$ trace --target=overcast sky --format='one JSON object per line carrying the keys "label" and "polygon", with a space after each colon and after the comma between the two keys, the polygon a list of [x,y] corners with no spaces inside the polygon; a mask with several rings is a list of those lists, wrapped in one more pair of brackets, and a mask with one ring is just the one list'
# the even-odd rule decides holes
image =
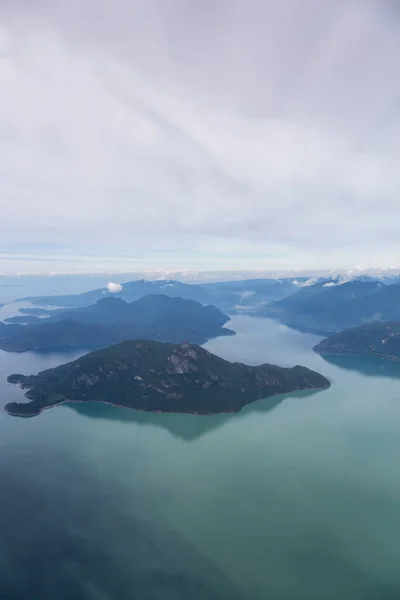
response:
{"label": "overcast sky", "polygon": [[321,268],[400,265],[400,2],[394,0],[59,0],[0,0],[0,271],[31,271],[149,268]]}

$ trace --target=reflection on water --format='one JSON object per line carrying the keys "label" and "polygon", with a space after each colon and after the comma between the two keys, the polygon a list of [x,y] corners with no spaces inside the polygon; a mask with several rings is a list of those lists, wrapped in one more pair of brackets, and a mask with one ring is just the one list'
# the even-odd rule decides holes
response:
{"label": "reflection on water", "polygon": [[[241,419],[252,412],[266,413],[272,410],[288,396],[279,395],[258,401],[244,407],[240,412],[231,414],[201,415],[156,413],[132,410],[93,402],[89,403],[65,403],[64,406],[72,409],[81,415],[90,418],[124,422],[133,422],[142,426],[160,427],[168,431],[175,437],[188,441],[192,441],[211,431],[218,429],[230,421]],[[306,391],[290,394],[291,398],[303,398],[317,392],[313,391]]]}
{"label": "reflection on water", "polygon": [[166,598],[172,600],[190,598],[197,600],[208,598],[227,600],[243,598],[237,588],[218,566],[180,533],[158,518],[156,511],[147,510],[140,493],[140,487],[127,490],[122,479],[97,478],[96,465],[80,459],[71,450],[69,454],[57,456],[58,462],[41,451],[35,456],[41,460],[40,464],[20,454],[19,460],[10,464],[3,458],[0,462],[0,479],[2,490],[0,497],[0,597],[5,600],[87,600],[92,598],[130,600],[134,597],[149,600]]}
{"label": "reflection on water", "polygon": [[[213,340],[206,347],[228,359],[254,363],[268,362],[286,365],[302,364],[319,371],[332,380],[332,387],[326,391],[277,397],[253,403],[235,415],[199,416],[143,413],[96,404],[69,404],[46,411],[34,419],[15,419],[0,411],[0,600],[70,600],[154,600],[219,599],[268,600],[398,600],[400,593],[398,530],[400,526],[400,385],[397,364],[347,358],[341,363],[327,361],[311,351],[319,337],[294,331],[268,320],[237,316],[230,325],[238,336]],[[23,391],[5,382],[6,375],[14,372],[33,373],[76,358],[79,354],[0,354],[0,402],[22,401]]]}
{"label": "reflection on water", "polygon": [[115,486],[111,491],[95,480],[90,472],[85,472],[85,480],[74,473],[74,485],[80,485],[84,491],[74,495],[54,493],[54,489],[44,489],[28,476],[16,482],[11,473],[6,478],[0,470],[2,486],[0,501],[0,558],[1,598],[9,600],[85,600],[95,598],[105,598],[127,600],[138,598],[145,600],[187,598],[198,600],[209,598],[222,600],[241,599],[241,595],[225,574],[209,559],[180,534],[158,521],[144,521],[141,513],[135,515],[135,504],[140,505],[140,499],[131,494],[131,510],[127,514],[117,508],[114,497],[125,492]]}

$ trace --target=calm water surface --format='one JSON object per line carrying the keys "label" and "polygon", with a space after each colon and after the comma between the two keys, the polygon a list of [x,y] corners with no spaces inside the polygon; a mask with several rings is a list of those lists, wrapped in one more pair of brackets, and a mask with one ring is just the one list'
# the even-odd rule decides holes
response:
{"label": "calm water surface", "polygon": [[[310,351],[319,338],[294,331],[272,321],[240,316],[230,322],[239,335],[209,342],[206,348],[226,358],[251,363],[271,362],[283,365],[302,364],[318,370],[332,380],[332,388],[319,393],[294,395],[256,402],[237,415],[206,417],[141,413],[99,405],[63,405],[29,419],[12,418],[0,410],[0,599],[171,600],[181,599],[312,600],[397,600],[400,596],[400,466],[400,364],[352,359],[327,362]],[[76,358],[77,354],[0,354],[0,385],[2,405],[22,398],[24,393],[4,380],[12,372],[31,373]]]}

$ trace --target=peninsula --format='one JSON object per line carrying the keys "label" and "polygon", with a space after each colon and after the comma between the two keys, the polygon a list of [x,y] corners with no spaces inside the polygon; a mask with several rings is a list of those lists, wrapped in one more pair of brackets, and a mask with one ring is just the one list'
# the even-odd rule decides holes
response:
{"label": "peninsula", "polygon": [[391,360],[400,361],[400,322],[376,322],[366,324],[358,327],[347,329],[327,338],[323,340],[313,348],[316,353],[323,355],[363,355],[374,356]]}
{"label": "peninsula", "polygon": [[17,416],[35,416],[45,409],[67,401],[89,402],[94,401],[146,411],[210,414],[237,412],[245,405],[255,400],[275,395],[302,390],[323,389],[330,386],[330,382],[320,374],[301,366],[286,368],[265,364],[254,367],[239,363],[232,363],[210,353],[202,347],[186,343],[172,344],[141,340],[123,342],[113,346],[92,352],[74,361],[32,376],[10,375],[7,380],[28,390],[26,395],[31,401],[27,403],[8,403],[5,408],[9,414]]}

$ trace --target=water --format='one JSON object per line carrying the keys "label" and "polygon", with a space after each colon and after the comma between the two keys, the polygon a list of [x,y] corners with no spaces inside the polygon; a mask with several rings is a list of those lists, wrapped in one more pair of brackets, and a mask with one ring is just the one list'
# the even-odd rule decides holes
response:
{"label": "water", "polygon": [[[256,363],[271,362],[283,365],[303,364],[316,369],[333,380],[331,389],[318,393],[305,393],[256,402],[234,416],[197,416],[142,413],[100,405],[63,405],[29,419],[13,418],[0,411],[0,599],[40,599],[115,600],[237,599],[248,600],[399,600],[400,588],[398,531],[400,526],[400,364],[352,359],[330,363],[310,351],[319,337],[294,331],[268,320],[242,316],[233,318],[231,325],[239,335],[210,341],[207,348],[229,359]],[[44,355],[0,353],[1,403],[22,399],[24,392],[4,381],[11,372],[33,373],[77,357],[77,353]]]}

